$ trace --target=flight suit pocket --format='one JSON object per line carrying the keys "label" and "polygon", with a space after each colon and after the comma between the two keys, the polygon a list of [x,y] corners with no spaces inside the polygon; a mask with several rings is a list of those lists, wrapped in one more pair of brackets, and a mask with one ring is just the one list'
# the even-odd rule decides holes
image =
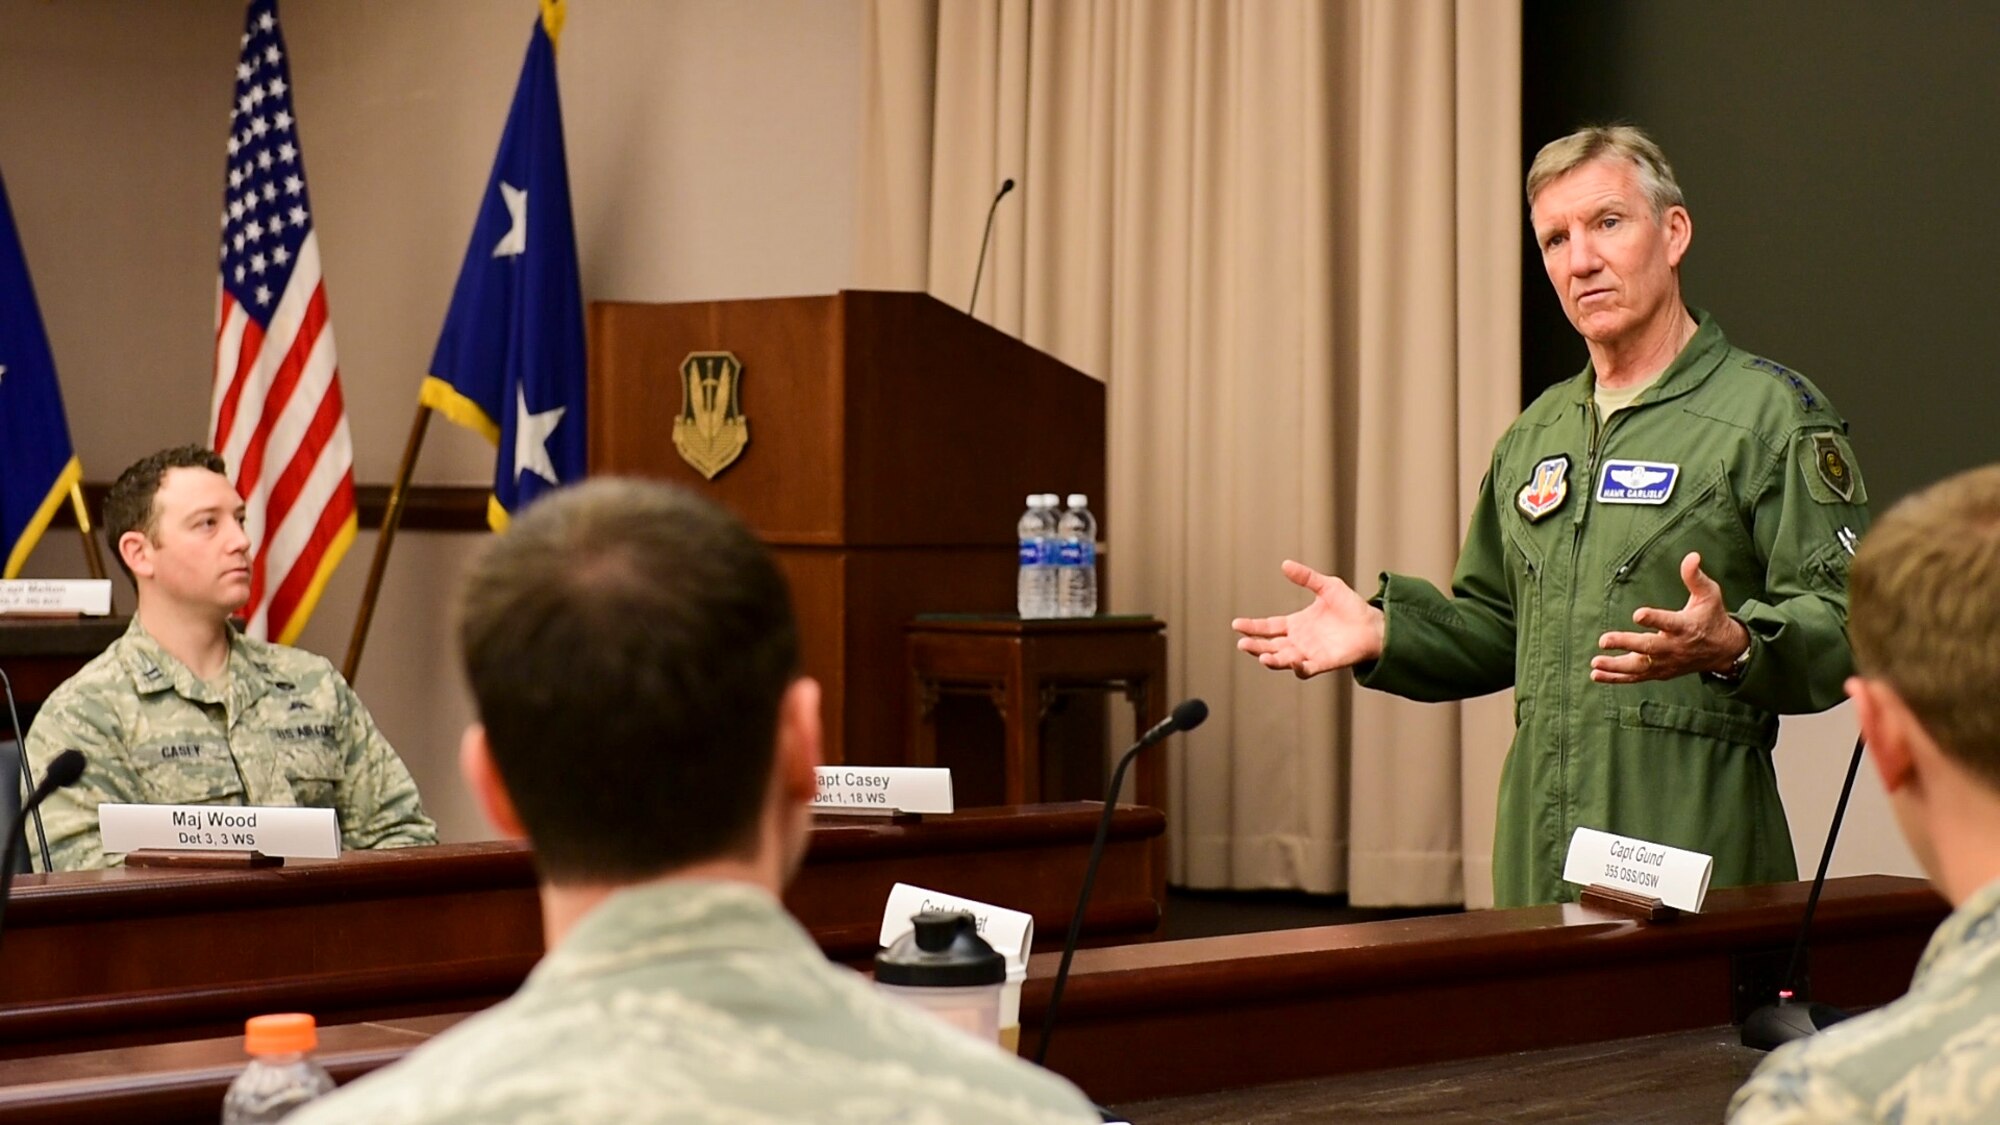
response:
{"label": "flight suit pocket", "polygon": [[1692,735],[1700,738],[1763,749],[1775,744],[1776,718],[1758,719],[1710,709],[1645,699],[1637,704],[1622,705],[1617,709],[1620,727],[1633,730],[1662,730]]}
{"label": "flight suit pocket", "polygon": [[149,804],[242,804],[244,799],[243,784],[227,745],[218,740],[170,738],[140,745],[131,752],[141,788]]}
{"label": "flight suit pocket", "polygon": [[331,737],[331,725],[308,723],[281,731],[280,736],[292,736],[282,743],[281,765],[297,804],[302,807],[334,807],[337,788],[344,776],[344,762]]}

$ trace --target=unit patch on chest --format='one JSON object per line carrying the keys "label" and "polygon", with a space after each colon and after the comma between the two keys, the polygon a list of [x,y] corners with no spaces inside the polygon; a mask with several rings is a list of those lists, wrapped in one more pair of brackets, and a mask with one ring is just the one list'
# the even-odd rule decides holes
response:
{"label": "unit patch on chest", "polygon": [[1567,496],[1567,474],[1570,462],[1567,455],[1546,458],[1537,464],[1529,482],[1517,493],[1517,505],[1530,522],[1537,522],[1561,507]]}
{"label": "unit patch on chest", "polygon": [[1605,461],[1596,489],[1596,499],[1599,503],[1622,504],[1663,505],[1669,500],[1679,475],[1679,465],[1672,463],[1612,459]]}

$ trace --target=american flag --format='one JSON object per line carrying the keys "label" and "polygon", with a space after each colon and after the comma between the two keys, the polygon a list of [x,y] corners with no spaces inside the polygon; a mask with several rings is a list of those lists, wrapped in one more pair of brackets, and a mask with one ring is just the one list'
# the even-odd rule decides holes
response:
{"label": "american flag", "polygon": [[276,0],[252,0],[248,6],[232,103],[225,206],[221,219],[220,280],[209,434],[248,509],[247,528],[255,546],[250,601],[243,611],[249,635],[291,643],[301,631],[329,575],[353,540],[356,528],[352,454],[292,98],[286,47],[279,27]]}

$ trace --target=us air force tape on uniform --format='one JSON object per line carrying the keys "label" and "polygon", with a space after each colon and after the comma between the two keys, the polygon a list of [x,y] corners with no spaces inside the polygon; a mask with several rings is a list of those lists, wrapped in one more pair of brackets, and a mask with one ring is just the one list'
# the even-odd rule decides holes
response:
{"label": "us air force tape on uniform", "polygon": [[339,858],[342,838],[336,812],[325,808],[133,804],[105,803],[98,807],[103,850],[110,854],[146,851],[253,852],[280,858]]}

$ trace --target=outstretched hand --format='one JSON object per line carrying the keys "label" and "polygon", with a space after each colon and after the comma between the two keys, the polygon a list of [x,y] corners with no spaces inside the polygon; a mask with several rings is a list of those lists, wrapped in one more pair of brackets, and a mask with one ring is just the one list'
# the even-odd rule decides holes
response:
{"label": "outstretched hand", "polygon": [[1689,553],[1681,563],[1681,575],[1690,597],[1679,611],[1643,607],[1633,614],[1636,625],[1653,628],[1656,632],[1611,632],[1600,636],[1600,648],[1620,655],[1599,654],[1591,659],[1591,678],[1598,683],[1627,684],[1666,679],[1699,672],[1727,672],[1751,641],[1747,629],[1729,615],[1720,586],[1702,571],[1700,553]]}
{"label": "outstretched hand", "polygon": [[1232,628],[1242,635],[1236,647],[1255,656],[1268,669],[1289,669],[1302,679],[1378,658],[1384,650],[1385,616],[1338,577],[1323,575],[1299,562],[1288,560],[1281,566],[1286,578],[1313,594],[1313,601],[1298,611],[1279,617],[1233,619]]}

